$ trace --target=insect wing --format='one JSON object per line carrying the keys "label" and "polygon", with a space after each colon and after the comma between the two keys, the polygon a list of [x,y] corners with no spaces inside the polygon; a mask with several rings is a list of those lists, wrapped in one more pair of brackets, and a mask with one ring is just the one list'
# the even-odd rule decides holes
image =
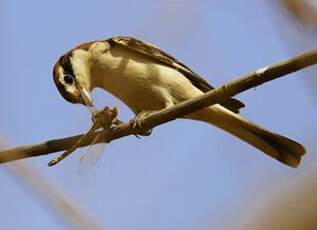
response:
{"label": "insect wing", "polygon": [[101,134],[100,132],[99,134],[97,134],[93,141],[90,144],[87,151],[80,157],[78,168],[78,172],[79,174],[83,174],[89,171],[95,164],[100,158],[104,151],[106,143],[96,143],[98,140]]}

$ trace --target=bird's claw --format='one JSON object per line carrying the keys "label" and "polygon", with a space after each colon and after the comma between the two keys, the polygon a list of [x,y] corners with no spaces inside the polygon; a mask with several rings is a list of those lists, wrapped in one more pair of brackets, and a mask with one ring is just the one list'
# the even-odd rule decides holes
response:
{"label": "bird's claw", "polygon": [[138,136],[149,136],[151,134],[152,130],[153,129],[145,130],[145,131],[141,129],[143,129],[142,124],[143,119],[147,117],[151,112],[145,111],[138,114],[132,119],[130,121],[130,125],[132,129],[134,135],[138,138],[141,138]]}

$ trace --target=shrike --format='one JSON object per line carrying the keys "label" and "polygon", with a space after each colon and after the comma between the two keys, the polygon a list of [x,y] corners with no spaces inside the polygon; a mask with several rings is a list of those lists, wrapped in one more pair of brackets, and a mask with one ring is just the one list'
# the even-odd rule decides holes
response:
{"label": "shrike", "polygon": [[[198,96],[214,88],[211,85],[188,67],[154,45],[129,37],[118,36],[105,40],[95,41],[82,44],[63,55],[56,63],[53,71],[54,81],[61,95],[68,101],[72,103],[79,103],[89,106],[93,104],[89,93],[96,87],[102,88],[118,98],[128,106],[137,116],[141,114],[145,115],[150,112],[160,110],[178,103]],[[287,165],[294,167],[299,165],[301,157],[305,153],[305,149],[301,144],[261,127],[239,115],[239,109],[245,105],[236,99],[231,98],[220,104],[216,104],[184,117],[209,123],[228,132],[262,151],[268,155]]]}

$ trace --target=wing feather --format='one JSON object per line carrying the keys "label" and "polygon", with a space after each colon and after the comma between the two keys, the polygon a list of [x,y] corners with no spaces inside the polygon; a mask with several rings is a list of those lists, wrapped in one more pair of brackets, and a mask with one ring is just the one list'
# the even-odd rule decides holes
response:
{"label": "wing feather", "polygon": [[[209,83],[188,67],[173,57],[154,45],[137,39],[132,37],[122,36],[116,36],[107,40],[111,46],[119,45],[125,47],[134,51],[148,56],[163,64],[178,70],[187,78],[190,80],[193,85],[201,90],[201,91],[206,92],[215,88],[209,84]],[[234,98],[231,98],[220,104],[228,109],[236,113],[239,113],[239,109],[245,107],[244,103]]]}

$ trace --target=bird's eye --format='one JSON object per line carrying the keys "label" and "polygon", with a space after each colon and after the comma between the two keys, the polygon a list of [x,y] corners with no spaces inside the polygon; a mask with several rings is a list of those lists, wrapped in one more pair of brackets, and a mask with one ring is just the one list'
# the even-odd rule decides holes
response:
{"label": "bird's eye", "polygon": [[65,75],[64,74],[63,79],[66,83],[71,85],[72,84],[74,83],[74,77],[70,75]]}

